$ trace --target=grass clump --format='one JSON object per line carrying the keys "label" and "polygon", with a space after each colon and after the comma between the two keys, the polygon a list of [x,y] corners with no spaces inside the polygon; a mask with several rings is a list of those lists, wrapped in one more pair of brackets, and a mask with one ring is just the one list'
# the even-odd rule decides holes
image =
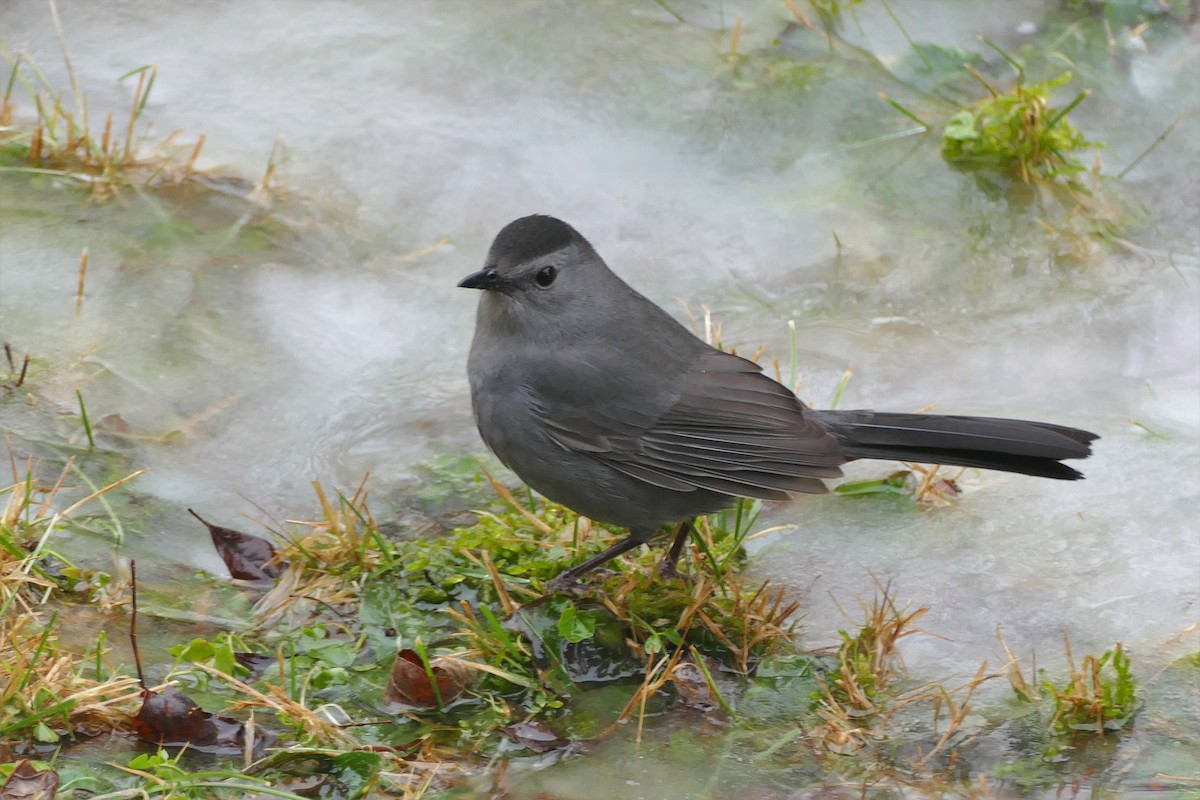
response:
{"label": "grass clump", "polygon": [[1069,680],[1060,687],[1047,680],[1043,684],[1054,700],[1055,711],[1049,726],[1058,733],[1091,732],[1102,736],[1105,731],[1116,731],[1126,727],[1135,713],[1137,704],[1134,680],[1128,656],[1120,643],[1100,656],[1086,655],[1078,669],[1070,655],[1070,646],[1067,642]]}
{"label": "grass clump", "polygon": [[982,81],[990,96],[952,116],[944,126],[942,152],[947,161],[962,166],[989,168],[1028,183],[1051,181],[1087,171],[1088,167],[1079,160],[1078,152],[1099,146],[1089,140],[1068,120],[1068,114],[1090,95],[1086,90],[1079,93],[1065,106],[1060,108],[1050,104],[1054,90],[1072,80],[1069,72],[1047,81],[1025,85],[1023,68],[1009,59],[1018,71],[1018,79],[1010,91],[1000,91],[987,82],[977,71],[968,69]]}
{"label": "grass clump", "polygon": [[817,704],[817,714],[825,721],[819,732],[825,747],[833,752],[844,753],[857,751],[873,734],[873,730],[885,723],[890,711],[903,704],[893,686],[899,667],[898,642],[920,631],[914,624],[930,609],[924,606],[914,609],[898,607],[889,589],[876,581],[876,594],[870,602],[862,602],[862,623],[856,633],[839,630],[841,641],[827,671],[820,681],[820,691],[814,694]]}
{"label": "grass clump", "polygon": [[[12,70],[0,102],[0,171],[59,177],[85,185],[92,200],[102,201],[111,197],[123,185],[149,186],[190,181],[195,173],[195,164],[205,141],[202,135],[189,150],[175,145],[180,132],[173,133],[151,148],[144,148],[145,132],[141,130],[142,119],[158,70],[151,64],[124,74],[119,80],[136,80],[131,106],[122,121],[109,112],[97,133],[88,116],[86,101],[74,90],[77,100],[73,103],[52,85],[26,54],[14,55],[4,49],[3,56]],[[19,85],[32,100],[34,114],[28,125],[17,119],[14,91]]]}
{"label": "grass clump", "polygon": [[1107,731],[1117,731],[1126,728],[1132,720],[1138,705],[1136,686],[1129,657],[1120,642],[1098,657],[1088,653],[1077,668],[1068,636],[1064,632],[1064,643],[1069,677],[1062,685],[1044,677],[1039,684],[1027,679],[1001,635],[999,640],[1009,656],[1007,676],[1018,698],[1024,702],[1039,703],[1046,698],[1053,699],[1054,710],[1047,724],[1048,729],[1057,735],[1072,735],[1079,732],[1090,732],[1102,736]]}
{"label": "grass clump", "polygon": [[70,607],[51,612],[48,602],[77,582],[67,573],[71,565],[46,547],[48,540],[72,510],[106,490],[101,491],[61,512],[53,510],[63,477],[48,490],[39,486],[31,464],[22,477],[0,491],[0,726],[0,744],[28,739],[48,744],[101,731],[128,728],[132,703],[139,697],[134,678],[104,675],[102,664],[103,637],[97,641],[93,657],[70,652],[58,643],[57,630],[69,620]]}
{"label": "grass clump", "polygon": [[869,606],[864,606],[866,622],[854,635],[843,629],[838,632],[842,640],[837,652],[837,671],[828,682],[830,698],[839,705],[851,709],[849,716],[862,716],[877,713],[879,700],[885,696],[895,677],[897,656],[897,646],[900,639],[918,632],[913,623],[929,611],[928,607],[921,607],[914,610],[898,608],[885,588]]}
{"label": "grass clump", "polygon": [[[0,171],[57,178],[84,185],[91,201],[102,202],[116,195],[124,187],[154,188],[196,184],[228,193],[231,188],[258,209],[269,207],[274,194],[279,143],[273,148],[264,174],[257,184],[206,175],[196,167],[207,136],[201,133],[190,145],[181,144],[182,132],[177,129],[155,143],[148,142],[150,127],[144,116],[158,72],[157,65],[138,66],[116,79],[134,85],[128,110],[108,113],[98,125],[89,113],[88,101],[78,84],[55,1],[49,3],[70,84],[69,92],[56,87],[26,52],[12,52],[0,38],[0,56],[11,68],[0,99]],[[24,93],[33,112],[18,113],[18,88]]]}

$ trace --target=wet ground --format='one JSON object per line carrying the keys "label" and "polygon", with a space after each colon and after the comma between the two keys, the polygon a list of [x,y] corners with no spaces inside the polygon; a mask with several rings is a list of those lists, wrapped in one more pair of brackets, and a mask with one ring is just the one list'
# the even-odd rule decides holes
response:
{"label": "wet ground", "polygon": [[[758,541],[751,568],[801,597],[805,645],[830,644],[847,622],[836,607],[871,591],[871,571],[904,599],[933,607],[904,656],[919,677],[970,676],[984,659],[999,665],[998,625],[1015,651],[1061,670],[1064,630],[1078,652],[1101,652],[1121,640],[1147,678],[1199,646],[1184,632],[1200,618],[1200,526],[1196,521],[1200,436],[1199,37],[1179,13],[1144,26],[1119,2],[1066,9],[1054,3],[894,3],[862,3],[844,20],[838,48],[797,24],[783,2],[681,4],[631,3],[231,3],[200,7],[141,0],[110,8],[62,1],[63,32],[93,119],[127,103],[133,87],[115,78],[149,62],[160,69],[146,113],[156,138],[180,128],[184,143],[208,133],[201,166],[256,182],[277,136],[286,142],[277,217],[264,216],[236,197],[194,191],[124,192],[114,202],[94,205],[52,180],[0,174],[0,339],[35,357],[38,403],[0,406],[14,455],[56,458],[75,448],[96,483],[145,467],[127,497],[126,547],[160,578],[222,568],[185,514],[189,505],[226,524],[313,514],[312,481],[353,488],[369,470],[377,517],[411,518],[410,488],[422,465],[445,455],[484,454],[471,420],[464,369],[476,297],[455,288],[505,222],[531,212],[553,213],[577,226],[621,276],[684,319],[708,306],[727,346],[774,355],[790,376],[788,320],[795,320],[801,397],[825,406],[847,366],[855,368],[841,406],[1033,417],[1089,428],[1103,436],[1077,484],[971,472],[961,478],[964,495],[943,509],[894,498],[806,498],[769,508],[759,524],[795,526]],[[876,96],[883,91],[924,119],[942,121],[982,89],[961,70],[924,66],[904,34],[919,42],[981,53],[988,75],[1004,75],[999,57],[975,38],[982,33],[1046,78],[1070,66],[1076,76],[1061,99],[1093,89],[1071,118],[1094,142],[1106,176],[1117,176],[1181,116],[1168,137],[1120,179],[1105,183],[1121,210],[1109,236],[1093,236],[1061,207],[1017,196],[941,160],[937,140]],[[730,797],[758,771],[737,748],[706,757],[704,735],[667,724],[640,750],[625,740],[520,780],[518,796],[609,797]],[[1145,789],[1155,774],[1200,770],[1169,743],[1200,740],[1197,716],[1175,718],[1163,704],[1148,726],[1097,757],[1102,784]],[[28,52],[55,85],[69,85],[49,12],[41,0],[8,0],[0,10],[0,34],[8,50]],[[77,386],[109,455],[85,455]],[[814,777],[783,769],[774,789],[789,797]],[[994,741],[984,762],[1021,761],[1020,745]],[[80,249],[91,253],[82,311],[74,313]],[[895,465],[859,464],[851,477],[881,477]],[[107,543],[80,541],[104,559]],[[740,19],[736,58],[730,30]]]}

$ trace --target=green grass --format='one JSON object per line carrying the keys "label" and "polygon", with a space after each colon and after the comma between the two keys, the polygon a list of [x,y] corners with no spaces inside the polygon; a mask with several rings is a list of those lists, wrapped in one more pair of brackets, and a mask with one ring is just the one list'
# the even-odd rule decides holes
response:
{"label": "green grass", "polygon": [[1049,726],[1059,734],[1092,733],[1103,736],[1106,731],[1117,731],[1126,728],[1132,719],[1137,707],[1135,683],[1128,654],[1118,642],[1112,649],[1106,651],[1100,656],[1086,655],[1077,671],[1068,646],[1069,679],[1060,685],[1046,679],[1042,685],[1053,699],[1055,710]]}
{"label": "green grass", "polygon": [[1079,733],[1091,733],[1103,736],[1106,731],[1120,731],[1130,725],[1140,703],[1130,659],[1120,642],[1099,656],[1087,654],[1077,668],[1068,636],[1064,633],[1064,644],[1068,675],[1067,679],[1060,683],[1044,676],[1037,682],[1026,679],[1024,672],[1002,636],[998,633],[999,640],[1009,658],[1006,674],[1017,698],[1023,702],[1041,708],[1045,699],[1053,700],[1053,710],[1046,724],[1046,729],[1057,736],[1073,736]]}
{"label": "green grass", "polygon": [[1016,72],[1016,80],[1012,88],[1005,91],[995,87],[968,63],[965,67],[987,90],[989,96],[952,116],[943,129],[942,155],[954,165],[992,169],[1024,182],[1053,181],[1087,171],[1088,167],[1079,158],[1080,152],[1100,146],[1086,139],[1070,122],[1068,115],[1091,94],[1088,90],[1080,91],[1062,107],[1052,103],[1055,90],[1070,82],[1072,75],[1067,71],[1053,79],[1031,84],[1026,83],[1024,65],[986,38],[980,40],[1001,56]]}
{"label": "green grass", "polygon": [[1028,86],[1016,85],[1011,91],[998,93],[955,115],[946,123],[943,133],[943,156],[956,165],[992,168],[1028,183],[1041,179],[1049,181],[1087,171],[1088,167],[1079,158],[1079,152],[1096,146],[1068,121],[1067,114],[1089,95],[1082,91],[1064,107],[1055,107],[1050,101],[1052,90],[1071,80],[1068,72],[1057,79]]}
{"label": "green grass", "polygon": [[[323,518],[283,531],[288,571],[241,628],[185,639],[169,649],[170,676],[208,710],[244,716],[253,709],[259,734],[278,737],[279,748],[246,771],[163,751],[114,759],[137,774],[106,766],[85,776],[69,757],[59,765],[65,783],[102,794],[145,790],[151,796],[204,797],[257,792],[263,778],[289,796],[282,781],[313,770],[326,775],[335,797],[389,789],[401,796],[442,796],[474,760],[504,758],[512,746],[502,729],[514,724],[538,722],[561,736],[605,737],[622,718],[642,729],[677,703],[705,705],[722,720],[706,746],[756,752],[762,762],[792,769],[820,754],[810,767],[856,780],[931,780],[965,724],[976,686],[995,676],[983,670],[957,689],[906,680],[898,648],[927,609],[897,604],[890,589],[881,584],[836,646],[818,654],[798,649],[788,634],[796,606],[769,589],[744,583],[739,574],[755,509],[744,505],[702,523],[683,564],[692,581],[662,581],[655,571],[662,547],[641,548],[594,577],[593,591],[522,608],[558,571],[606,546],[624,532],[581,522],[563,507],[505,489],[485,507],[477,522],[440,536],[396,539],[380,533],[361,487],[355,493],[318,494]],[[4,640],[21,642],[21,663],[39,666],[12,670],[14,685],[36,689],[0,727],[8,742],[72,739],[71,715],[81,705],[68,690],[32,684],[60,658],[72,680],[103,676],[127,682],[129,669],[102,659],[101,647],[74,656],[54,643],[56,587],[43,616]],[[1129,725],[1134,702],[1132,668],[1118,647],[1098,658],[1088,657],[1066,686],[1044,682],[1041,735],[1034,748],[1064,759],[1063,736]],[[414,649],[427,675],[453,667],[464,690],[423,709],[385,708],[384,697],[396,651]],[[0,506],[17,507],[22,533],[6,551],[28,557],[20,542],[46,529],[38,493],[14,486]],[[270,660],[264,672],[251,679],[236,657],[248,651]],[[136,702],[115,708],[109,724],[119,730]],[[409,762],[442,764],[433,783]],[[932,733],[914,733],[913,720],[929,712]],[[464,475],[456,463],[446,490]],[[165,652],[147,654],[160,670]]]}

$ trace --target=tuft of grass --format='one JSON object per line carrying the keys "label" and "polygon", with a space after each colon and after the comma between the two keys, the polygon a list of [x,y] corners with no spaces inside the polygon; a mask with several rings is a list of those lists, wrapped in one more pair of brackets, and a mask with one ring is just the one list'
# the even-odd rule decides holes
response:
{"label": "tuft of grass", "polygon": [[1050,181],[1084,172],[1089,168],[1076,156],[1080,151],[1100,146],[1084,137],[1068,120],[1068,114],[1091,94],[1088,90],[1080,91],[1066,106],[1056,107],[1050,103],[1054,90],[1072,80],[1069,71],[1048,81],[1025,85],[1023,66],[984,39],[1017,70],[1017,80],[1009,91],[1001,91],[992,85],[970,65],[966,69],[983,84],[989,96],[952,116],[944,126],[942,153],[946,160],[956,165],[989,168],[1028,183]]}
{"label": "tuft of grass", "polygon": [[[49,611],[48,602],[61,590],[59,579],[45,566],[48,559],[65,564],[69,563],[49,550],[46,542],[68,514],[96,495],[56,512],[57,497],[68,468],[50,490],[42,488],[34,476],[35,469],[31,463],[24,473],[0,491],[0,744],[30,739],[43,743],[54,743],[66,736],[92,731],[129,729],[132,708],[139,697],[137,681],[129,677],[102,678],[97,667],[95,678],[85,675],[94,664],[85,654],[74,654],[60,645],[56,633],[71,610]],[[101,655],[98,643],[94,663],[99,665]]]}
{"label": "tuft of grass", "polygon": [[[1064,645],[1067,661],[1068,679],[1060,685],[1045,677],[1039,683],[1028,678],[999,631],[997,636],[1009,659],[1005,674],[1020,701],[1037,704],[1048,698],[1053,699],[1054,711],[1047,725],[1048,729],[1058,735],[1072,735],[1078,732],[1090,732],[1102,736],[1107,731],[1121,730],[1131,722],[1138,705],[1136,686],[1129,657],[1120,642],[1100,656],[1086,655],[1077,668],[1068,635],[1064,632]],[[1032,673],[1038,673],[1035,662]]]}
{"label": "tuft of grass", "polygon": [[[12,68],[4,96],[0,100],[0,118],[7,121],[0,136],[0,171],[46,175],[68,179],[86,186],[93,201],[109,200],[122,186],[146,186],[186,182],[194,176],[195,163],[205,140],[202,135],[189,151],[175,145],[181,133],[176,131],[151,148],[146,148],[143,117],[158,72],[154,65],[146,65],[121,76],[118,81],[136,80],[130,107],[121,120],[109,112],[97,132],[88,114],[86,101],[73,86],[74,102],[54,86],[26,53],[13,54],[6,49],[0,53]],[[25,125],[18,114],[14,89],[22,87],[33,107],[32,119]]]}
{"label": "tuft of grass", "polygon": [[[54,1],[50,5],[71,87],[66,92],[53,85],[27,52],[11,52],[0,38],[0,56],[11,68],[0,99],[0,171],[63,179],[84,186],[91,201],[102,202],[116,196],[123,187],[155,188],[185,184],[211,189],[215,182],[196,168],[207,134],[200,134],[191,145],[182,143],[183,133],[177,129],[156,142],[150,142],[150,125],[145,119],[148,102],[159,72],[156,65],[143,65],[116,78],[120,82],[131,82],[133,89],[129,107],[121,113],[111,112],[99,123],[91,118],[87,101],[78,84]],[[275,143],[263,179],[245,192],[243,198],[259,209],[269,207],[277,188],[274,173],[283,149]],[[25,110],[19,107],[18,89],[24,96]]]}
{"label": "tuft of grass", "polygon": [[383,539],[367,506],[368,493],[366,489],[369,473],[350,496],[337,492],[336,502],[330,500],[319,481],[312,484],[323,516],[319,520],[291,521],[305,532],[289,534],[276,530],[278,537],[287,543],[278,550],[277,559],[288,566],[274,588],[258,600],[253,611],[256,627],[267,628],[277,625],[286,617],[296,624],[311,615],[311,605],[315,603],[329,609],[358,606],[365,583],[375,572],[394,565],[394,549]]}
{"label": "tuft of grass", "polygon": [[1060,734],[1088,732],[1103,736],[1105,732],[1121,730],[1132,720],[1137,706],[1135,684],[1129,659],[1120,642],[1100,656],[1086,655],[1077,670],[1068,638],[1064,633],[1064,642],[1067,653],[1069,680],[1060,687],[1049,681],[1044,681],[1043,686],[1054,700],[1055,712],[1050,722],[1050,728]]}
{"label": "tuft of grass", "polygon": [[865,622],[854,635],[845,630],[839,631],[842,641],[837,651],[837,669],[827,684],[828,693],[835,703],[850,710],[850,716],[864,716],[879,712],[878,701],[884,697],[896,677],[899,659],[897,645],[901,639],[920,632],[914,623],[930,610],[926,605],[914,609],[898,607],[888,586],[880,584],[876,578],[876,592],[870,603],[859,600]]}
{"label": "tuft of grass", "polygon": [[835,653],[832,668],[819,680],[820,690],[813,695],[817,702],[817,714],[824,722],[818,732],[819,738],[830,752],[846,753],[856,751],[872,738],[874,729],[885,724],[894,710],[918,697],[901,699],[893,687],[900,665],[897,643],[902,639],[921,631],[914,625],[929,609],[926,605],[914,609],[898,607],[889,587],[875,578],[875,596],[868,602],[861,599],[862,623],[857,632],[838,631],[842,640]]}
{"label": "tuft of grass", "polygon": [[743,674],[749,674],[758,662],[789,640],[793,632],[793,618],[799,604],[786,599],[785,591],[772,589],[766,583],[753,587],[745,587],[736,575],[726,573],[719,582],[712,574],[704,574],[691,586],[662,581],[652,569],[646,572],[606,582],[602,603],[625,628],[630,641],[643,658],[687,644],[721,660]]}
{"label": "tuft of grass", "polygon": [[[962,685],[948,687],[941,681],[906,687],[897,643],[909,636],[924,632],[914,625],[930,607],[897,606],[890,588],[873,576],[876,592],[870,602],[860,600],[862,622],[856,633],[840,631],[842,642],[817,675],[818,690],[812,693],[815,714],[821,721],[807,737],[827,752],[840,755],[856,754],[869,747],[875,751],[877,761],[869,769],[883,768],[884,774],[891,772],[888,764],[913,727],[913,710],[930,709],[932,716],[926,745],[917,748],[906,774],[910,776],[922,774],[938,754],[951,766],[958,758],[954,745],[960,740],[980,687],[1002,673],[989,672],[986,660]],[[902,723],[896,720],[903,709],[910,709]]]}

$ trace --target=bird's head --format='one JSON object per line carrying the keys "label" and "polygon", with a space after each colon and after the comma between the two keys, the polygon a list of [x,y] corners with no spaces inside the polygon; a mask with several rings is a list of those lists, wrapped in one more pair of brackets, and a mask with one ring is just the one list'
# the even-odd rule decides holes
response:
{"label": "bird's head", "polygon": [[[482,290],[484,294],[480,304],[479,324],[536,332],[548,338],[579,328],[581,316],[601,320],[608,316],[603,310],[606,303],[619,300],[624,292],[614,289],[625,285],[608,268],[586,239],[567,223],[550,216],[532,214],[509,223],[495,236],[482,269],[467,276],[458,283],[458,287]],[[580,315],[587,306],[587,315]]]}

